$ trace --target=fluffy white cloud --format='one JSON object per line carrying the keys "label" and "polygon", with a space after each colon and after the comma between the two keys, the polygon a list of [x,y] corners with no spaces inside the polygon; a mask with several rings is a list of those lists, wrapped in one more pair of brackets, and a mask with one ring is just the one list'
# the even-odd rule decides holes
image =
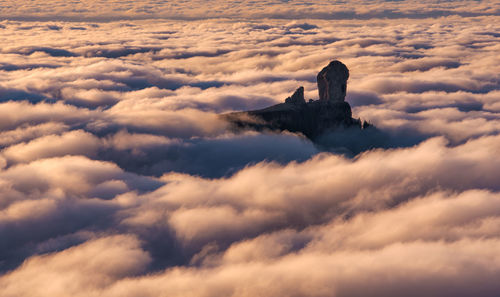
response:
{"label": "fluffy white cloud", "polygon": [[[361,296],[498,296],[499,289],[500,174],[500,104],[499,1],[320,1],[245,1],[233,2],[207,1],[82,1],[70,4],[57,0],[2,4],[0,34],[4,45],[0,50],[0,289],[0,296]],[[325,135],[318,145],[292,133],[248,132],[235,134],[217,114],[238,110],[257,109],[281,102],[302,84],[306,99],[317,99],[316,73],[333,58],[343,61],[350,69],[347,99],[355,116],[371,122],[378,128],[357,133],[348,129]]]}
{"label": "fluffy white cloud", "polygon": [[[115,281],[144,271],[151,259],[140,247],[139,243],[133,236],[117,235],[90,240],[83,244],[58,253],[34,257],[25,262],[22,269],[5,275],[1,280],[3,296],[19,296],[27,294],[37,296],[60,296],[68,294],[77,296],[83,293],[82,289],[91,287],[95,289],[105,287]],[[19,286],[19,282],[23,282],[23,286]]]}

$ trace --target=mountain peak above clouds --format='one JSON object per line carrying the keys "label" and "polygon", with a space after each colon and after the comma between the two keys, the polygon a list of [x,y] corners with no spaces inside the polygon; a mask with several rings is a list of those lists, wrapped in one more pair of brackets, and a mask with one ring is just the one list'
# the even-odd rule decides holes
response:
{"label": "mountain peak above clouds", "polygon": [[306,102],[304,95],[304,89],[301,85],[290,97],[286,98],[284,103],[277,104],[263,109],[231,113],[220,115],[231,124],[235,130],[278,131],[287,131],[302,134],[314,142],[321,136],[327,132],[331,132],[341,128],[350,128],[365,129],[372,125],[352,117],[352,112],[349,103],[345,102],[345,98],[347,90],[347,81],[349,77],[349,70],[341,61],[333,60],[317,74],[317,80],[319,96],[319,100],[310,100]]}

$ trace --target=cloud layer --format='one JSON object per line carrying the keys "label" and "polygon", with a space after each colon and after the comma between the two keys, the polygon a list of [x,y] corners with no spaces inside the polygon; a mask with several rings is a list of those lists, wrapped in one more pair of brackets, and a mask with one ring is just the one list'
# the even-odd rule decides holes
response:
{"label": "cloud layer", "polygon": [[[1,16],[9,19],[28,20],[85,20],[104,21],[124,19],[139,19],[162,18],[188,20],[214,18],[234,18],[257,19],[265,18],[282,19],[343,19],[406,18],[414,18],[437,17],[455,15],[470,17],[477,16],[494,15],[498,16],[500,11],[500,3],[496,1],[450,0],[446,1],[430,0],[419,1],[413,0],[400,0],[396,1],[386,0],[373,1],[367,0],[334,1],[320,0],[313,1],[293,0],[281,1],[265,0],[257,2],[249,0],[233,1],[210,0],[208,6],[205,0],[176,1],[168,0],[164,1],[144,0],[127,2],[114,0],[85,0],[74,3],[60,0],[52,0],[40,2],[24,2],[20,6],[18,2],[11,0],[5,0],[0,11]],[[60,30],[59,26],[53,25],[50,30]],[[77,31],[79,26],[74,26]]]}
{"label": "cloud layer", "polygon": [[[5,44],[0,50],[0,289],[0,296],[452,296],[498,296],[500,271],[500,160],[500,76],[498,3],[477,1],[416,2],[408,1],[350,1],[351,5],[292,1],[255,4],[243,1],[239,5],[215,2],[206,13],[206,18],[246,16],[238,21],[229,19],[178,21],[161,19],[182,10],[179,18],[200,18],[201,2],[191,1],[189,7],[174,3],[89,1],[65,7],[62,1],[51,1],[56,18],[44,12],[46,4],[4,5],[0,13],[12,16],[0,24],[0,35]],[[262,108],[282,101],[302,84],[306,98],[317,99],[315,74],[332,59],[342,60],[350,69],[347,100],[356,116],[378,127],[363,134],[348,130],[327,134],[317,145],[294,133],[234,133],[217,115],[224,112]],[[302,20],[283,20],[305,11]],[[65,23],[77,13],[83,17]],[[390,18],[408,17],[404,22]]]}

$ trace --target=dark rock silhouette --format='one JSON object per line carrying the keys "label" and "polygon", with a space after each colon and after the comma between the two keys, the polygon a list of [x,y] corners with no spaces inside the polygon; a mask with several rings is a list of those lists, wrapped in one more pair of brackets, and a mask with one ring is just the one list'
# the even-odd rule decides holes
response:
{"label": "dark rock silhouette", "polygon": [[243,130],[248,129],[260,131],[264,130],[297,132],[301,133],[313,141],[326,132],[335,130],[339,128],[352,128],[365,129],[371,125],[366,122],[362,122],[358,119],[352,118],[351,106],[345,100],[347,81],[349,74],[347,67],[339,61],[334,60],[320,71],[317,78],[320,100],[310,100],[306,103],[304,96],[304,87],[299,87],[292,96],[286,98],[285,103],[274,105],[263,109],[257,110],[230,113],[222,115],[223,118],[231,123],[234,129],[239,130]]}
{"label": "dark rock silhouette", "polygon": [[349,72],[346,66],[341,62],[336,60],[331,62],[318,73],[317,78],[317,82],[319,94],[319,100],[326,101],[336,101],[341,102],[345,101],[346,91],[347,85],[347,81],[349,77]]}
{"label": "dark rock silhouette", "polygon": [[292,96],[285,99],[285,103],[296,104],[304,104],[306,103],[304,97],[304,88],[301,86],[294,92]]}

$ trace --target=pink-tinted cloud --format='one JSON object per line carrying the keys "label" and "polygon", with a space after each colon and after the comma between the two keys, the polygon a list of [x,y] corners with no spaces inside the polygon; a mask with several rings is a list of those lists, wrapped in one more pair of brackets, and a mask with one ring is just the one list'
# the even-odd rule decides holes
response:
{"label": "pink-tinted cloud", "polygon": [[[0,296],[423,296],[498,296],[500,271],[498,255],[500,223],[499,146],[500,76],[498,4],[494,1],[351,1],[347,3],[286,1],[239,2],[189,1],[184,3],[141,1],[84,1],[74,4],[53,0],[10,5],[6,0],[1,10],[0,35],[3,41],[0,56]],[[304,86],[306,99],[317,99],[316,73],[333,58],[343,61],[350,69],[347,101],[351,104],[353,115],[374,124],[375,128],[361,131],[339,130],[327,134],[316,143],[293,133],[250,132],[236,133],[219,117],[219,113],[262,108],[282,101],[300,86]],[[175,21],[170,18],[193,19],[189,21]]]}

